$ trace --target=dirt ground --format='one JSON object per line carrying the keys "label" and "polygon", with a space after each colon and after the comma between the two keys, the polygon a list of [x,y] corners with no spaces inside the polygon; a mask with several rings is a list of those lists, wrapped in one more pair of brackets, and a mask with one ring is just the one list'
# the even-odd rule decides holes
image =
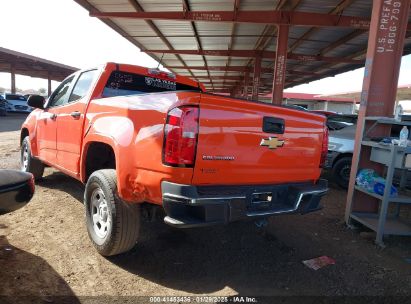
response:
{"label": "dirt ground", "polygon": [[[411,257],[411,238],[401,237],[386,238],[387,247],[383,250],[374,245],[372,233],[346,228],[343,221],[345,192],[332,185],[329,193],[323,200],[324,210],[313,214],[284,216],[271,218],[266,229],[260,230],[251,222],[236,223],[232,225],[188,230],[173,229],[160,222],[143,224],[140,241],[131,252],[107,259],[98,255],[89,241],[85,227],[82,201],[83,191],[82,184],[52,169],[46,169],[44,180],[37,184],[35,196],[26,207],[7,215],[0,216],[0,295],[16,296],[20,295],[39,296],[46,301],[52,301],[52,296],[61,295],[89,296],[150,295],[243,295],[256,296],[260,295],[297,296],[317,295],[338,296],[345,295],[354,296],[411,295],[411,265],[404,260]],[[19,126],[24,118],[20,114],[0,118],[0,168],[19,168]],[[315,271],[303,265],[302,261],[324,255],[334,258],[337,263]]]}

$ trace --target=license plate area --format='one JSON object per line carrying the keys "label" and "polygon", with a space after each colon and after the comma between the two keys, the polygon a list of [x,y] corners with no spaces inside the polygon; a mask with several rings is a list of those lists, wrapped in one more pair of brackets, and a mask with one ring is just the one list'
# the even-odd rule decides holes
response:
{"label": "license plate area", "polygon": [[276,193],[274,193],[270,191],[265,192],[261,191],[263,192],[255,192],[250,195],[250,199],[249,204],[247,210],[249,212],[263,212],[270,211],[273,209],[273,205],[275,204],[276,197]]}
{"label": "license plate area", "polygon": [[278,186],[276,187],[267,187],[264,189],[256,189],[249,193],[248,197],[247,212],[251,214],[252,213],[272,212],[277,211],[286,210],[290,209],[290,202],[288,196],[289,192],[287,186]]}
{"label": "license plate area", "polygon": [[254,204],[270,204],[272,201],[273,197],[273,193],[271,192],[260,192],[256,193],[253,193],[251,197],[251,203]]}

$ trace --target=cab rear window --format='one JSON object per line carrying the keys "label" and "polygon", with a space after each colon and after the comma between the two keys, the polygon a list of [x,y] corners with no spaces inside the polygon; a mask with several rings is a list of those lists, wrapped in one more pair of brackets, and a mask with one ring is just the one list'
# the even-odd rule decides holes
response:
{"label": "cab rear window", "polygon": [[160,79],[155,77],[119,71],[113,71],[108,80],[103,91],[103,97],[109,97],[140,94],[173,91],[179,91],[183,90],[198,91],[202,90],[198,87],[192,86],[179,83],[170,79],[171,80]]}

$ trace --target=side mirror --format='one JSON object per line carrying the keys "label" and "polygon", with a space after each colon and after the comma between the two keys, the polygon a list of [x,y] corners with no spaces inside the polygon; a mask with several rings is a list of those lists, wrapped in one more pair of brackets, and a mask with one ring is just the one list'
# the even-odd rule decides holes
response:
{"label": "side mirror", "polygon": [[19,209],[27,204],[31,199],[34,193],[35,186],[34,185],[34,178],[32,174],[16,170],[0,170],[0,215],[8,213]]}
{"label": "side mirror", "polygon": [[37,95],[30,95],[27,101],[27,104],[31,107],[41,109],[45,108],[44,107],[45,99],[43,96]]}

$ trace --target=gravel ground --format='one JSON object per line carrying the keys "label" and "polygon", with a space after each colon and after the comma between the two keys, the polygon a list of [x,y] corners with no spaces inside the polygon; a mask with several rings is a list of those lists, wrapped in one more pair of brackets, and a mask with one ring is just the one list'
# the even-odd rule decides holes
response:
{"label": "gravel ground", "polygon": [[[283,216],[270,219],[266,228],[261,230],[251,222],[236,223],[232,225],[188,230],[179,230],[168,227],[161,222],[143,223],[141,239],[134,249],[128,253],[107,259],[98,255],[89,241],[85,227],[82,200],[84,188],[82,184],[48,167],[43,180],[37,184],[35,196],[26,207],[7,215],[0,216],[0,295],[17,296],[23,295],[40,297],[46,301],[51,301],[53,296],[73,295],[77,296],[162,295],[235,295],[239,294],[252,296],[267,295],[290,296],[325,295],[329,296],[352,295],[411,295],[411,265],[404,260],[411,257],[411,238],[391,237],[386,240],[387,248],[383,250],[373,244],[373,233],[345,228],[343,218],[346,193],[331,184],[331,190],[323,200],[324,209],[314,214]],[[0,118],[0,168],[19,168],[19,126],[24,118],[20,114]],[[303,265],[302,261],[324,255],[336,259],[336,264],[314,271]]]}

